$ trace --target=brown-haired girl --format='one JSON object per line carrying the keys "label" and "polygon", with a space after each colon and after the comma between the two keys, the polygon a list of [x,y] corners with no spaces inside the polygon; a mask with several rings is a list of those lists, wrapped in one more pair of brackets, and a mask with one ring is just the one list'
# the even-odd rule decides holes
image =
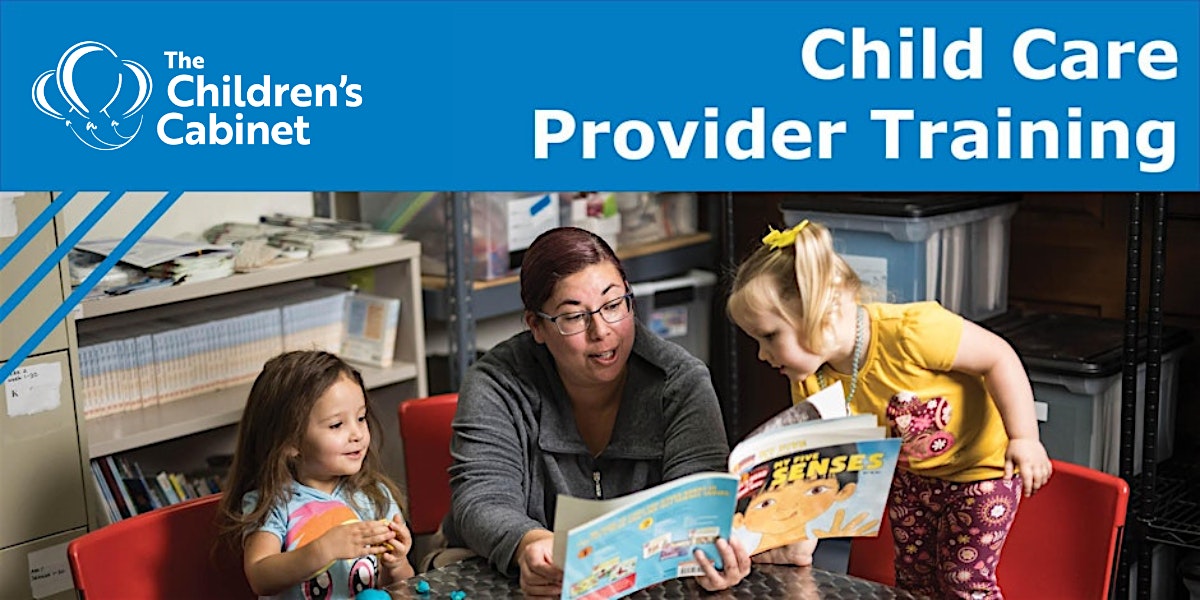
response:
{"label": "brown-haired girl", "polygon": [[804,399],[837,379],[847,391],[846,404],[851,413],[873,413],[903,439],[900,460],[889,499],[889,515],[896,544],[897,585],[919,594],[937,598],[1002,598],[994,576],[1004,541],[1023,492],[1028,496],[1044,485],[1051,475],[1051,464],[1039,439],[1031,388],[1018,355],[1004,340],[933,302],[902,304],[860,303],[861,284],[855,273],[835,251],[827,228],[805,221],[788,230],[769,232],[762,245],[739,267],[727,307],[731,318],[760,345],[758,357],[791,379],[794,399]]}
{"label": "brown-haired girl", "polygon": [[406,556],[412,539],[397,505],[398,488],[382,473],[368,424],[378,427],[366,401],[366,391],[359,373],[333,354],[319,351],[292,351],[268,360],[252,387],[239,428],[235,455],[221,509],[223,534],[230,543],[243,548],[245,572],[252,589],[260,595],[292,599],[351,597],[363,589],[381,587],[414,574]]}

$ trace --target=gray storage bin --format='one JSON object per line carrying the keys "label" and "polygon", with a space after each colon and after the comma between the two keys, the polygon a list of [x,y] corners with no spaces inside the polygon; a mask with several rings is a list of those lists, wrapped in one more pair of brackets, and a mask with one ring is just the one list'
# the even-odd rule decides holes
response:
{"label": "gray storage bin", "polygon": [[1016,196],[1009,194],[930,194],[907,196],[883,196],[802,194],[787,199],[781,205],[785,223],[790,227],[807,218],[831,229],[836,249],[858,273],[873,300],[900,303],[925,300],[937,300],[948,309],[971,319],[983,319],[1006,312],[1010,220],[1016,209]]}
{"label": "gray storage bin", "polygon": [[[1122,380],[1121,364],[1124,324],[1120,321],[1079,316],[1046,314],[994,320],[985,324],[1011,342],[1025,364],[1032,384],[1038,415],[1041,440],[1051,457],[1116,474],[1119,467],[1121,386]],[[1162,461],[1170,457],[1174,449],[1173,436],[1179,361],[1189,337],[1183,329],[1166,328],[1164,332],[1157,434],[1157,460]],[[1136,471],[1141,471],[1145,380],[1145,337],[1139,340],[1139,357],[1134,465]]]}
{"label": "gray storage bin", "polygon": [[650,282],[631,283],[631,290],[635,297],[637,318],[656,334],[680,345],[694,355],[707,363],[709,358],[709,338],[713,289],[717,280],[716,274],[699,270],[692,270],[684,275]]}

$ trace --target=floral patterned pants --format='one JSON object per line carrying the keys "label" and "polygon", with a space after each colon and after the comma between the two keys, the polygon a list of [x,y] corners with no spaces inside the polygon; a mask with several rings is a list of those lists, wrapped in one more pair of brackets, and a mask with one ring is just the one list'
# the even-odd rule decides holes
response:
{"label": "floral patterned pants", "polygon": [[970,600],[999,600],[1003,598],[995,574],[1005,540],[1021,499],[1021,480],[1018,474],[1009,481],[997,479],[968,483],[956,483],[917,475],[898,469],[891,488],[888,508],[896,552],[895,567],[898,587],[933,598],[960,598]]}

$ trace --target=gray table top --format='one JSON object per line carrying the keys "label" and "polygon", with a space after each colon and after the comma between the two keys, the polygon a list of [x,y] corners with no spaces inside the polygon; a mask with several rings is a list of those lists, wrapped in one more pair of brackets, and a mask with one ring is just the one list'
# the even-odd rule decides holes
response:
{"label": "gray table top", "polygon": [[[810,567],[793,567],[756,564],[749,576],[733,589],[717,593],[707,593],[690,578],[671,580],[629,596],[636,599],[665,599],[688,598],[738,599],[782,598],[806,600],[844,599],[848,600],[893,599],[914,599],[911,594],[882,584]],[[431,600],[437,598],[448,598],[451,592],[459,589],[467,594],[465,600],[488,598],[523,598],[518,585],[489,567],[483,559],[473,558],[439,569],[433,570],[400,584],[389,590],[394,599]],[[430,591],[422,595],[416,591],[416,584],[422,580],[428,582]]]}

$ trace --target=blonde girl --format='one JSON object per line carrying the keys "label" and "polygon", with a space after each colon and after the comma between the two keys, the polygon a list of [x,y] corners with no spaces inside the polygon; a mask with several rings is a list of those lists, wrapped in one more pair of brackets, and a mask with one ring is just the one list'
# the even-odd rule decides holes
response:
{"label": "blonde girl", "polygon": [[896,583],[913,592],[939,598],[1003,598],[994,577],[1003,544],[1022,495],[1030,496],[1049,480],[1052,466],[1039,439],[1030,384],[1018,356],[1004,340],[933,302],[904,304],[860,303],[861,281],[834,249],[826,227],[806,221],[783,232],[771,230],[756,251],[739,266],[726,308],[734,322],[759,344],[758,357],[790,379],[795,402],[839,380],[843,384],[850,413],[873,413],[903,440],[900,463],[889,498],[889,514],[896,544]]}
{"label": "blonde girl", "polygon": [[243,548],[246,576],[253,590],[262,596],[292,599],[351,597],[363,589],[381,587],[414,574],[406,556],[412,539],[397,505],[398,489],[382,472],[370,430],[379,427],[371,414],[360,374],[333,354],[319,351],[295,351],[282,354],[268,361],[252,386],[239,428],[235,455],[221,509],[224,538],[235,547]]}

